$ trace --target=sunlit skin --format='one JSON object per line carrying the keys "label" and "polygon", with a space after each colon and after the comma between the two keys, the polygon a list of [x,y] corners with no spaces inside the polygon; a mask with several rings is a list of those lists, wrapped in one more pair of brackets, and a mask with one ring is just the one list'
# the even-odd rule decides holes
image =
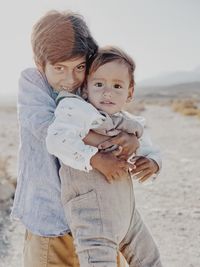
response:
{"label": "sunlit skin", "polygon": [[111,115],[122,110],[127,102],[131,99],[133,92],[133,87],[130,86],[130,77],[129,73],[128,68],[125,64],[115,61],[104,64],[101,66],[87,78],[87,88],[88,98],[89,102],[93,104],[97,108],[108,113],[110,115]]}
{"label": "sunlit skin", "polygon": [[50,84],[53,89],[57,91],[65,90],[73,93],[80,87],[83,82],[85,77],[86,65],[85,57],[80,57],[78,58],[72,59],[57,63],[53,65],[48,62],[47,61],[44,70],[40,67],[39,69],[43,72],[44,72],[49,84]]}

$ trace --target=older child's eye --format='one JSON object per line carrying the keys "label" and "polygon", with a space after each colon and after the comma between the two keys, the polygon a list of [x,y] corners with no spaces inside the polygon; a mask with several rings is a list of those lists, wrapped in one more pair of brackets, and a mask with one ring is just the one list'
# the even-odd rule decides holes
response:
{"label": "older child's eye", "polygon": [[104,85],[100,82],[98,82],[94,84],[96,88],[97,87],[102,87]]}
{"label": "older child's eye", "polygon": [[64,66],[54,66],[54,69],[59,72],[65,71],[64,70]]}
{"label": "older child's eye", "polygon": [[114,84],[114,88],[117,89],[121,89],[123,87],[119,84]]}
{"label": "older child's eye", "polygon": [[78,66],[77,65],[77,70],[80,71],[84,71],[86,68],[86,64],[84,64],[86,63],[82,64]]}

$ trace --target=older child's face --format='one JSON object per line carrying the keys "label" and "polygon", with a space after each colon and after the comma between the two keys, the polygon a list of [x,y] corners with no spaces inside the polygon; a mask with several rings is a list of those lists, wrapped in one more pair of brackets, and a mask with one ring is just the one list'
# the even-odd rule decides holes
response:
{"label": "older child's face", "polygon": [[87,88],[88,98],[89,102],[99,109],[106,112],[111,115],[122,110],[127,101],[129,97],[130,99],[133,93],[133,88],[130,87],[130,78],[128,68],[125,64],[113,61],[115,62],[110,62],[105,64],[98,68],[96,72],[92,73],[88,78],[88,84]]}
{"label": "older child's face", "polygon": [[75,92],[80,86],[83,82],[85,77],[85,73],[86,67],[85,57],[81,57],[79,58],[73,59],[62,62],[57,63],[53,65],[51,65],[48,61],[46,64],[44,71],[45,74],[49,84],[51,85],[53,89],[58,91],[65,90],[69,92]]}

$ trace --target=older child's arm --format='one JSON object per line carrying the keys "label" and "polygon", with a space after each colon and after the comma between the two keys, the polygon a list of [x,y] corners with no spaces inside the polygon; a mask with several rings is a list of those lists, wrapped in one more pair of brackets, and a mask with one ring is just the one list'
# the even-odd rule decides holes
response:
{"label": "older child's arm", "polygon": [[[46,80],[36,68],[31,68],[23,71],[20,78],[19,82],[18,103],[18,114],[20,127],[24,127],[39,140],[42,142],[44,142],[47,135],[47,130],[49,126],[53,121],[55,117],[54,113],[56,106],[55,100],[52,97],[52,88],[50,88]],[[94,159],[97,158],[93,162],[93,168],[95,168],[95,163],[100,168],[98,162],[103,162],[103,157],[101,157],[94,155]],[[64,145],[65,144],[61,143],[58,143],[58,150],[60,145],[63,149]],[[111,163],[109,173],[111,173],[112,167]],[[102,136],[95,134],[100,139]],[[65,149],[68,149],[66,145]],[[87,139],[90,140],[90,138]]]}
{"label": "older child's arm", "polygon": [[133,134],[129,134],[125,132],[121,132],[121,133],[114,137],[111,137],[99,134],[93,131],[90,131],[89,133],[83,140],[86,144],[97,147],[100,149],[104,149],[112,146],[113,145],[117,145],[122,148],[123,153],[120,153],[120,158],[124,159],[128,159],[132,154],[136,152],[136,151],[139,147],[139,142],[137,137]]}
{"label": "older child's arm", "polygon": [[44,140],[46,136],[48,127],[54,119],[54,111],[56,106],[55,102],[52,98],[50,89],[42,76],[38,70],[33,68],[31,69],[27,69],[21,73],[21,76],[19,81],[18,102],[18,114],[20,127],[24,127],[39,140]]}
{"label": "older child's arm", "polygon": [[[143,134],[140,130],[138,133],[140,132],[139,138],[140,145],[139,149],[137,149],[136,157],[133,157],[133,162],[135,162],[136,169],[132,169],[132,173],[135,174],[137,173],[137,178],[142,182],[149,178],[151,176],[156,173],[157,174],[161,167],[161,158],[160,151],[152,145],[152,142],[147,132],[146,128],[144,128]],[[120,128],[118,127],[115,129],[122,129],[126,130],[130,132],[134,131],[136,126],[137,121],[140,125],[140,129],[145,123],[145,118],[141,117],[134,116],[126,112],[123,112],[123,120],[121,120],[121,124]],[[110,144],[114,145],[118,144],[117,140],[115,138],[117,137],[115,137],[111,140],[107,141],[100,145],[104,148],[104,149],[110,146]],[[131,157],[126,157],[126,153],[124,156],[124,152],[122,148],[122,154],[119,154],[119,157],[123,157],[127,159],[127,160]],[[139,126],[137,127],[139,131]]]}

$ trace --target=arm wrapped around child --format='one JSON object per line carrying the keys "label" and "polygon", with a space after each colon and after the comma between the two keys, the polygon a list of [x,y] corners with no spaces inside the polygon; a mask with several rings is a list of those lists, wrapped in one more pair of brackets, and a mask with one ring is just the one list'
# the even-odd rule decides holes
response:
{"label": "arm wrapped around child", "polygon": [[[101,169],[101,172],[105,175],[108,181],[121,178],[130,171],[134,171],[135,165],[141,161],[136,162],[128,161],[127,160],[130,156],[123,151],[122,146],[115,143],[115,139],[120,140],[121,133],[125,131],[129,134],[136,136],[139,140],[143,135],[143,120],[130,115],[126,112],[121,112],[110,116],[104,112],[100,112],[93,106],[82,99],[81,97],[65,92],[63,97],[63,93],[60,93],[57,100],[59,102],[55,112],[55,119],[49,128],[46,140],[47,148],[49,152],[59,158],[64,164],[76,169],[87,171],[91,170],[94,162],[96,159],[96,167]],[[91,130],[96,131],[99,135],[113,137],[101,145],[96,144],[96,146],[86,145],[83,140]],[[148,156],[153,153],[153,146],[143,138],[142,145],[145,149],[140,148],[141,156]],[[107,171],[110,165],[115,165],[116,175],[114,176]],[[97,154],[99,155],[95,158],[92,157]]]}

